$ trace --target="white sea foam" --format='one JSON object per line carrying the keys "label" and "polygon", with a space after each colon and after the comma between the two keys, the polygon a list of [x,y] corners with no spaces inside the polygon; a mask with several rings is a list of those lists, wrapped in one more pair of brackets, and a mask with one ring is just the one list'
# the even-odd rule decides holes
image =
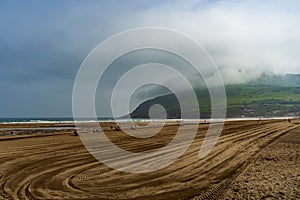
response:
{"label": "white sea foam", "polygon": [[[82,123],[107,122],[116,122],[120,123],[125,122],[123,123],[130,122],[183,122],[181,121],[188,122],[199,122],[197,123],[217,122],[224,119],[141,119],[143,118],[129,119],[125,118],[123,119],[111,119],[91,120],[66,120],[68,121],[60,120],[38,120],[18,121],[11,121],[7,122],[7,121],[0,122],[0,124],[42,124],[40,123],[55,124],[59,123],[63,124]],[[257,120],[270,120],[275,119],[273,120],[280,119],[288,119],[299,118],[299,116],[296,116],[292,117],[254,117],[234,118],[226,118],[225,121],[238,121]]]}

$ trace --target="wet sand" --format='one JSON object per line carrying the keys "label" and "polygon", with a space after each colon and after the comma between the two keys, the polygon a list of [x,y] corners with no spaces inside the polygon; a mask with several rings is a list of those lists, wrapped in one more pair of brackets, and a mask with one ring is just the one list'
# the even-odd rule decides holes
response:
{"label": "wet sand", "polygon": [[[187,152],[174,163],[167,167],[151,173],[136,174],[121,172],[110,168],[100,163],[88,153],[82,144],[79,137],[73,136],[71,130],[63,130],[49,133],[25,134],[14,136],[0,136],[0,199],[266,199],[270,198],[277,199],[299,199],[299,163],[300,135],[299,121],[294,120],[290,123],[282,120],[271,120],[260,123],[253,121],[237,121],[227,122],[217,144],[209,155],[202,159],[198,159],[198,153],[209,124],[201,124],[198,130],[197,136]],[[143,139],[135,139],[119,131],[109,130],[110,123],[105,123],[101,125],[112,142],[129,151],[136,152],[146,152],[165,146],[174,136],[178,128],[174,123],[163,128],[161,132],[151,138]],[[36,127],[41,125],[30,125]]]}

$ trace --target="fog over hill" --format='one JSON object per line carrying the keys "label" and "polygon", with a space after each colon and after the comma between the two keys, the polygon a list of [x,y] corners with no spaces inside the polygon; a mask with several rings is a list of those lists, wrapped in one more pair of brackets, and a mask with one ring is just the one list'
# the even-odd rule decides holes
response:
{"label": "fog over hill", "polygon": [[[225,88],[227,97],[227,117],[272,117],[295,116],[300,116],[300,74],[295,74],[277,75],[270,73],[263,73],[260,77],[254,80],[243,83],[233,84],[226,84]],[[165,94],[146,101],[140,104],[130,115],[134,118],[149,118],[149,109],[152,105],[159,104],[165,107],[168,118],[180,118],[180,107],[177,99],[174,94]],[[207,88],[200,86],[202,87],[194,88],[198,98],[201,115],[201,118],[210,118],[211,111],[210,96]],[[192,108],[188,111],[192,114],[194,110]],[[188,100],[183,103],[188,105]],[[156,117],[160,117],[158,113]]]}

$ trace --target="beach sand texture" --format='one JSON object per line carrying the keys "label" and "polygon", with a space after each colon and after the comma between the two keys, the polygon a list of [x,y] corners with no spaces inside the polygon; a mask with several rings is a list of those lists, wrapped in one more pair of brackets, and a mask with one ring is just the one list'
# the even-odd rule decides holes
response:
{"label": "beach sand texture", "polygon": [[[300,183],[300,132],[299,121],[295,120],[291,123],[281,120],[267,120],[260,123],[256,121],[237,121],[227,122],[217,144],[209,155],[202,159],[198,159],[198,153],[209,124],[200,124],[196,138],[188,150],[175,162],[166,168],[150,173],[136,174],[121,172],[110,168],[99,162],[89,154],[82,144],[79,137],[73,136],[71,130],[65,130],[50,133],[0,137],[0,199],[299,199]],[[163,128],[161,132],[151,138],[143,139],[135,139],[119,131],[109,130],[110,123],[103,123],[102,126],[110,140],[117,145],[132,152],[147,152],[164,146],[173,138],[179,126],[171,124]],[[142,127],[136,131],[143,131]]]}

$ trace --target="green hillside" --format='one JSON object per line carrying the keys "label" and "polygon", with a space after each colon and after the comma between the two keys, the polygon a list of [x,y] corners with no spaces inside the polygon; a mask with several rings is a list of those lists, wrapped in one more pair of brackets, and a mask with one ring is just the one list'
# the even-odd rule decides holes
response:
{"label": "green hillside", "polygon": [[[288,116],[300,116],[300,75],[287,75],[282,77],[268,77],[266,76],[247,84],[233,85],[226,85],[227,105],[227,117],[265,117]],[[180,118],[180,109],[179,104],[176,98],[172,93],[167,95],[161,96],[147,101],[141,104],[131,113],[131,117],[136,118],[148,118],[148,112],[150,107],[155,104],[162,104],[166,110],[169,118]],[[199,102],[199,106],[201,113],[201,118],[210,118],[210,97],[207,89],[198,89],[195,90]],[[194,108],[190,108],[189,112],[193,117]],[[188,98],[184,104],[188,105]]]}

